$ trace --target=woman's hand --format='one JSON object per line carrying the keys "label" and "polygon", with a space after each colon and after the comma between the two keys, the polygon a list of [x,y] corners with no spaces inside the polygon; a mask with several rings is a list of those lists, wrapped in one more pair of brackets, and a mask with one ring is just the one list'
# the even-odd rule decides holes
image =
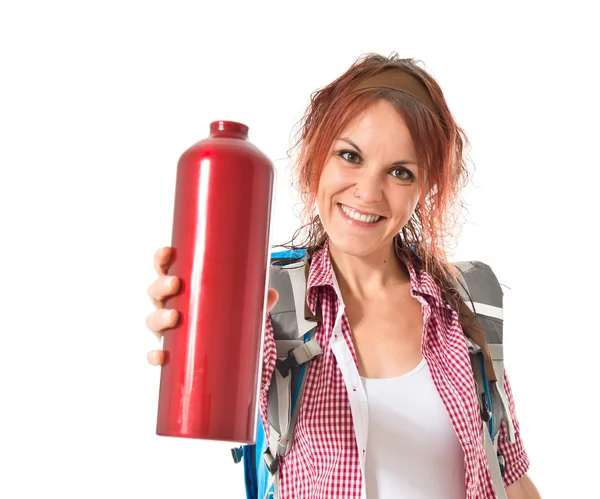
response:
{"label": "woman's hand", "polygon": [[[154,267],[159,277],[148,287],[148,294],[156,310],[147,316],[146,323],[147,327],[156,335],[158,339],[162,338],[164,331],[175,326],[178,318],[178,311],[171,309],[165,309],[165,299],[177,293],[180,285],[179,277],[167,275],[171,262],[172,248],[168,247],[160,248],[155,254],[154,259]],[[162,365],[164,358],[164,352],[161,350],[152,350],[147,353],[147,359],[150,364],[155,366]],[[267,299],[267,311],[271,311],[278,299],[278,295],[276,289],[269,289]]]}

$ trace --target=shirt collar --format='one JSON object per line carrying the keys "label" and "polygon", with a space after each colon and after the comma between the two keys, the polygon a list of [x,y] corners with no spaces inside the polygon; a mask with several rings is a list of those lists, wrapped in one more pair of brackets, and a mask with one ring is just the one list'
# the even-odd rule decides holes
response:
{"label": "shirt collar", "polygon": [[333,286],[333,267],[329,256],[328,241],[325,241],[324,245],[313,254],[310,262],[310,266],[307,283],[307,291],[320,286]]}
{"label": "shirt collar", "polygon": [[423,270],[416,270],[412,264],[408,261],[407,266],[410,276],[412,291],[424,295],[431,297],[437,305],[444,306],[444,301],[442,297],[441,290],[432,277],[432,276]]}

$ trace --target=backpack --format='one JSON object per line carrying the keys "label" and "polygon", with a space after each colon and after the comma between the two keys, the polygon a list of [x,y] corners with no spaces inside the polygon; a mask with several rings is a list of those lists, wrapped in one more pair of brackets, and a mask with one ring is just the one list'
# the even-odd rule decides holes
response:
{"label": "backpack", "polygon": [[[322,350],[314,338],[317,322],[306,319],[313,314],[305,314],[306,283],[308,272],[305,250],[290,250],[271,253],[270,286],[279,292],[279,300],[270,312],[277,352],[277,360],[268,394],[268,418],[270,441],[266,438],[261,417],[258,418],[255,444],[232,449],[234,463],[243,462],[247,499],[279,498],[278,470],[280,461],[291,449],[304,386],[311,360],[321,354]],[[504,482],[504,457],[497,451],[501,422],[504,421],[510,443],[514,443],[515,432],[504,387],[502,289],[491,268],[482,262],[469,261],[452,264],[459,270],[459,288],[463,302],[476,316],[481,329],[466,339],[481,409],[482,423],[482,436],[496,496],[500,499],[505,499]]]}

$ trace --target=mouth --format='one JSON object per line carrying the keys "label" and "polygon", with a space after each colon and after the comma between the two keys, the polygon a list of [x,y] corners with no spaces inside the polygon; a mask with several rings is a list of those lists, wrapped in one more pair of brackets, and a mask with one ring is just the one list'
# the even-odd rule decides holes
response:
{"label": "mouth", "polygon": [[354,225],[363,226],[373,226],[377,225],[385,219],[385,217],[375,214],[361,212],[338,202],[338,206],[344,218]]}

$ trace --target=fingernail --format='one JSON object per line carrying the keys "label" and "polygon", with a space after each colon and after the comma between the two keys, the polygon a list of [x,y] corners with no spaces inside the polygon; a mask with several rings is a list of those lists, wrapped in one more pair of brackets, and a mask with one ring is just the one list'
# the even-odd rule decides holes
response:
{"label": "fingernail", "polygon": [[173,320],[174,318],[174,311],[172,310],[165,310],[163,313],[164,320],[169,322]]}
{"label": "fingernail", "polygon": [[165,285],[168,289],[169,288],[173,285],[174,281],[174,277],[167,277],[169,278],[165,279]]}

